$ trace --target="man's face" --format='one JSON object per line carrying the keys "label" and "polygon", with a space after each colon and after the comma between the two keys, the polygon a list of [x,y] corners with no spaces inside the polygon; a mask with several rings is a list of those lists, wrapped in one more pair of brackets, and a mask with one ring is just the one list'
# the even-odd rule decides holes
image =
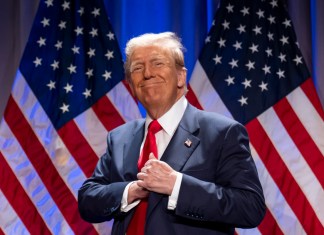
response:
{"label": "man's face", "polygon": [[186,79],[186,70],[183,68],[177,68],[174,60],[168,51],[162,48],[155,46],[148,46],[135,49],[131,57],[130,74],[130,86],[134,96],[142,103],[149,113],[156,109],[162,110],[162,115],[169,110],[174,103],[184,94],[184,90]]}

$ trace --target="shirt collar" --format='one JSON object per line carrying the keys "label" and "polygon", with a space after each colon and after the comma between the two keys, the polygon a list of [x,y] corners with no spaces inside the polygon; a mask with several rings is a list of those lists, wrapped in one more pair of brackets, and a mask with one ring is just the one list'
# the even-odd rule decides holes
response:
{"label": "shirt collar", "polygon": [[[181,120],[188,104],[188,100],[183,95],[163,116],[158,119],[158,121],[166,133],[171,136],[173,135]],[[147,115],[146,120],[145,126],[145,130],[147,130],[149,124],[153,119]]]}

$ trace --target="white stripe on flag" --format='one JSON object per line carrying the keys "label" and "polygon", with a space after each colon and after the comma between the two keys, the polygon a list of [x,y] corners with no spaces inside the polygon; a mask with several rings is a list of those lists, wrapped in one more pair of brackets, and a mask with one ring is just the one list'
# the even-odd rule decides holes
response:
{"label": "white stripe on flag", "polygon": [[74,119],[75,122],[82,134],[94,151],[98,157],[99,158],[105,152],[106,146],[107,130],[100,121],[95,113],[92,108],[90,108],[78,116]]}
{"label": "white stripe on flag", "polygon": [[109,234],[111,234],[111,229],[113,225],[113,220],[109,220],[111,221],[107,221],[102,223],[93,224],[93,225],[98,233],[102,235]]}
{"label": "white stripe on flag", "polygon": [[[258,117],[258,119],[263,127],[269,138],[278,152],[287,167],[300,187],[309,202],[314,210],[315,211],[322,206],[322,200],[324,197],[324,192],[322,187],[317,178],[312,171],[295,144],[291,139],[289,135],[286,131],[279,118],[273,109],[274,108],[270,108]],[[317,215],[322,224],[324,224],[324,211],[317,210]]]}
{"label": "white stripe on flag", "polygon": [[133,120],[142,117],[138,108],[138,106],[133,98],[122,82],[119,82],[116,86],[107,93],[107,97],[109,98],[111,102],[124,120],[125,122]]}
{"label": "white stripe on flag", "polygon": [[298,117],[315,143],[319,147],[319,151],[324,155],[324,132],[321,130],[324,130],[324,123],[322,119],[303,91],[299,86],[298,88],[288,95],[287,98],[290,104]]}
{"label": "white stripe on flag", "polygon": [[6,234],[11,234],[13,230],[17,234],[24,235],[28,235],[30,234],[23,223],[20,219],[20,218],[13,209],[10,204],[7,200],[3,193],[1,189],[0,190],[0,212],[1,210],[0,217],[0,227],[2,231]]}
{"label": "white stripe on flag", "polygon": [[261,233],[257,228],[247,229],[243,229],[237,228],[235,229],[238,234],[241,235],[261,235]]}

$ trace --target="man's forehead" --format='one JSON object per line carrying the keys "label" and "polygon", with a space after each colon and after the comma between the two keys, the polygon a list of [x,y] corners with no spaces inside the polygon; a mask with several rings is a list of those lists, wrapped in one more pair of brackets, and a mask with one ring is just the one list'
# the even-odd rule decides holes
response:
{"label": "man's forehead", "polygon": [[169,51],[162,47],[152,46],[144,46],[140,47],[137,47],[133,52],[131,58],[134,62],[134,60],[146,59],[161,58],[165,58],[170,56],[170,55]]}

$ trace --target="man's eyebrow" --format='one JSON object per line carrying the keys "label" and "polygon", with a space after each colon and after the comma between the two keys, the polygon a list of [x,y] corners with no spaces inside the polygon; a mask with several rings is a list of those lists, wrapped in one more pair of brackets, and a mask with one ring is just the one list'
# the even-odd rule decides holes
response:
{"label": "man's eyebrow", "polygon": [[132,60],[131,64],[143,63],[145,61],[141,60]]}
{"label": "man's eyebrow", "polygon": [[160,57],[154,57],[150,59],[149,60],[149,61],[153,61],[167,59],[167,58],[162,56]]}
{"label": "man's eyebrow", "polygon": [[[148,59],[149,63],[150,62],[158,60],[161,60],[168,59],[167,57],[163,56],[156,56],[158,57],[153,57]],[[132,60],[131,64],[135,64],[144,63],[144,60],[142,59],[135,59],[133,60]]]}

